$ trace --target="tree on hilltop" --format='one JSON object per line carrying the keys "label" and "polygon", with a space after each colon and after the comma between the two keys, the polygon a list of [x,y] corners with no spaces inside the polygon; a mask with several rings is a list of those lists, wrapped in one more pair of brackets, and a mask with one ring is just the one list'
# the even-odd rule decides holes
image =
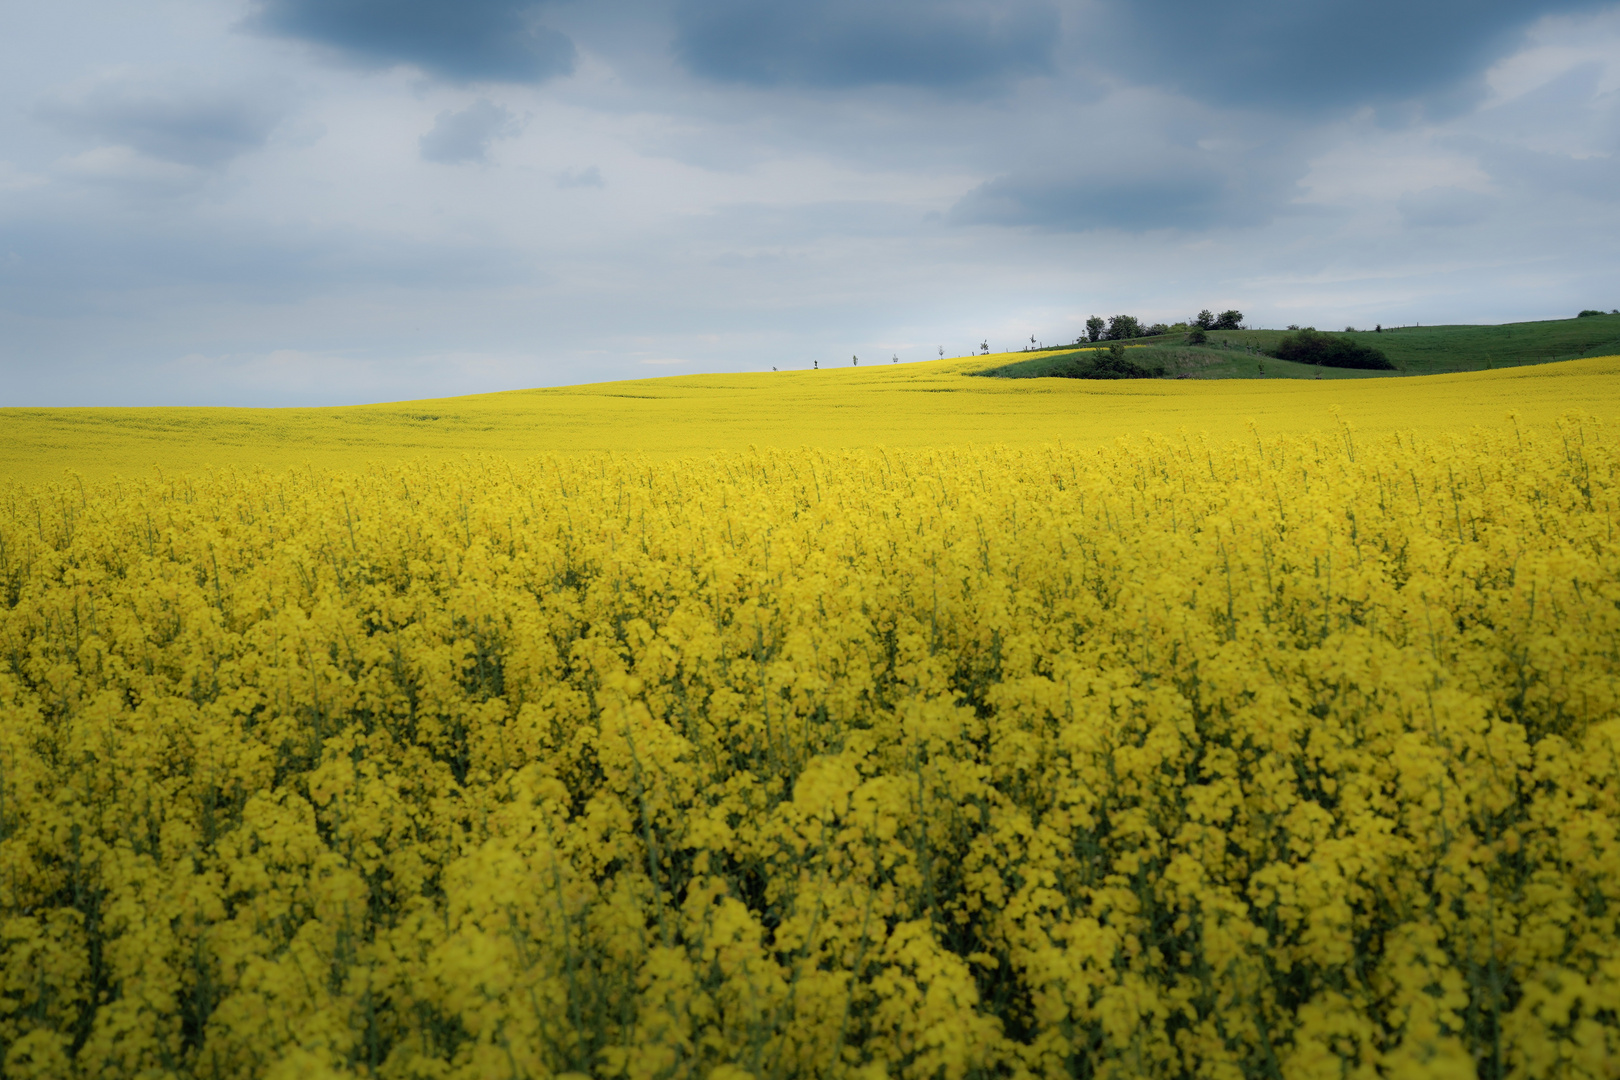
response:
{"label": "tree on hilltop", "polygon": [[1107,340],[1123,340],[1142,336],[1142,329],[1137,317],[1126,315],[1117,315],[1110,318],[1106,335]]}

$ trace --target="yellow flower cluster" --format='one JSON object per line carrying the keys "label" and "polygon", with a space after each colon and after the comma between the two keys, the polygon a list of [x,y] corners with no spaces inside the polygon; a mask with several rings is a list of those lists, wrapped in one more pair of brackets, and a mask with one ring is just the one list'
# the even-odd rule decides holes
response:
{"label": "yellow flower cluster", "polygon": [[805,1077],[1615,1077],[1620,1055],[1620,455],[1600,424],[1571,421],[1437,439],[1323,435],[1217,445],[1153,436],[1100,449],[728,453],[679,462],[601,455],[541,460],[35,486],[0,493],[0,1049],[6,1077],[604,1077],[784,1080]]}

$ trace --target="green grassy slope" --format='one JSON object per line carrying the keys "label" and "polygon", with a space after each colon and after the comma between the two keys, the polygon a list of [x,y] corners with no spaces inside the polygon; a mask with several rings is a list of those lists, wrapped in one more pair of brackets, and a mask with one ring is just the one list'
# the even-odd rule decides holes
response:
{"label": "green grassy slope", "polygon": [[1372,343],[1380,347],[1399,366],[1411,372],[1432,373],[1480,369],[1620,353],[1620,316],[1607,315],[1584,318],[1487,326],[1449,326],[1401,328],[1371,335]]}
{"label": "green grassy slope", "polygon": [[[1356,338],[1383,351],[1397,366],[1396,372],[1340,371],[1293,364],[1257,355],[1273,347],[1288,330],[1211,331],[1207,348],[1186,348],[1184,333],[1131,340],[1132,360],[1147,366],[1164,363],[1170,373],[1197,378],[1263,377],[1257,368],[1264,363],[1264,377],[1293,377],[1356,378],[1472,371],[1587,357],[1620,354],[1620,314],[1569,319],[1494,325],[1445,325],[1357,331]],[[1019,378],[1045,376],[1077,351],[1071,349],[1060,352],[1048,351],[983,373]],[[1170,348],[1182,358],[1177,366],[1165,362],[1160,348]]]}
{"label": "green grassy slope", "polygon": [[[1251,344],[1239,344],[1235,338],[1229,346],[1217,342],[1201,347],[1165,343],[1168,338],[1143,339],[1149,343],[1128,345],[1127,359],[1146,368],[1164,367],[1167,378],[1204,379],[1258,379],[1262,378],[1325,379],[1358,379],[1393,374],[1389,372],[1325,368],[1279,360],[1262,354]],[[1069,350],[1037,354],[1027,359],[985,370],[977,374],[1009,378],[1038,378],[1058,375],[1077,358],[1085,360],[1093,350]]]}

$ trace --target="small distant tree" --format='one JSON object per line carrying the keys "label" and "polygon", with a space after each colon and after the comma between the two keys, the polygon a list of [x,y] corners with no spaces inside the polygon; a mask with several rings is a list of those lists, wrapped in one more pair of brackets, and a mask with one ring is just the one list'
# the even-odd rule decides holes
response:
{"label": "small distant tree", "polygon": [[938,346],[937,349],[939,358],[943,358],[944,354],[944,350],[942,346]]}
{"label": "small distant tree", "polygon": [[980,343],[980,349],[983,354],[989,354],[989,348],[987,339],[986,339]]}
{"label": "small distant tree", "polygon": [[1142,336],[1142,329],[1140,323],[1134,316],[1124,315],[1117,315],[1110,318],[1105,337],[1109,340],[1124,340]]}
{"label": "small distant tree", "polygon": [[1215,327],[1215,317],[1209,309],[1201,310],[1193,321],[1193,325],[1199,329],[1206,331]]}
{"label": "small distant tree", "polygon": [[1201,345],[1207,343],[1207,333],[1205,329],[1196,327],[1188,334],[1187,340],[1188,344],[1195,345]]}
{"label": "small distant tree", "polygon": [[1234,308],[1221,313],[1216,319],[1212,329],[1221,330],[1237,330],[1242,328],[1243,314]]}
{"label": "small distant tree", "polygon": [[1146,336],[1157,336],[1167,334],[1171,332],[1171,327],[1167,324],[1161,323],[1154,323],[1145,330]]}
{"label": "small distant tree", "polygon": [[858,356],[852,354],[852,366],[858,366]]}
{"label": "small distant tree", "polygon": [[1600,316],[1605,313],[1600,310],[1590,309],[1580,311],[1577,317],[1580,318],[1595,316]]}
{"label": "small distant tree", "polygon": [[1094,342],[1102,340],[1105,333],[1106,324],[1104,319],[1099,316],[1092,316],[1086,320],[1086,336],[1089,341]]}
{"label": "small distant tree", "polygon": [[892,354],[891,364],[892,363],[898,364],[898,357],[897,353]]}

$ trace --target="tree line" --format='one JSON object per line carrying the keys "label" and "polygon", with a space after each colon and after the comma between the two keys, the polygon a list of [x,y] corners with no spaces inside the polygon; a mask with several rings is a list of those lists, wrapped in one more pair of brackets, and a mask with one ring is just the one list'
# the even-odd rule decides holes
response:
{"label": "tree line", "polygon": [[1125,340],[1147,336],[1157,336],[1174,333],[1242,329],[1243,313],[1235,309],[1224,311],[1217,315],[1206,308],[1189,320],[1172,324],[1159,323],[1145,324],[1136,317],[1122,314],[1105,319],[1099,315],[1086,319],[1084,336],[1076,339],[1076,343]]}

